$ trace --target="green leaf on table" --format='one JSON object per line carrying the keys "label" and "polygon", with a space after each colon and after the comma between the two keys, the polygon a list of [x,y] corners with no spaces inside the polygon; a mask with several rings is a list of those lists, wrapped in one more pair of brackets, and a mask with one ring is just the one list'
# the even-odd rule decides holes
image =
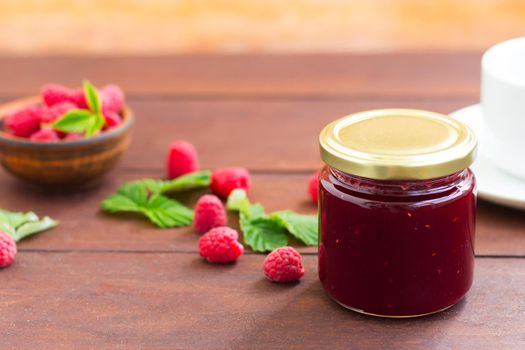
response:
{"label": "green leaf on table", "polygon": [[286,245],[288,241],[284,228],[276,221],[267,217],[263,206],[259,203],[251,204],[244,190],[236,189],[230,195],[227,201],[227,209],[239,212],[239,222],[242,233],[243,231],[244,242],[253,250],[259,252],[266,252]]}
{"label": "green leaf on table", "polygon": [[239,212],[241,224],[243,220],[248,220],[258,218],[266,215],[264,208],[260,203],[251,204],[244,189],[236,189],[231,192],[227,200],[226,206],[228,210],[235,211]]}
{"label": "green leaf on table", "polygon": [[171,199],[159,194],[154,194],[149,200],[146,207],[143,209],[143,213],[153,222],[158,226],[163,228],[174,227],[181,227],[190,225],[193,220],[193,211],[175,200]]}
{"label": "green leaf on table", "polygon": [[271,214],[270,218],[276,221],[295,237],[307,245],[314,246],[318,244],[318,216],[314,215],[302,215],[289,210],[276,212]]}
{"label": "green leaf on table", "polygon": [[163,228],[179,227],[191,225],[193,218],[193,211],[175,200],[164,196],[160,194],[151,194],[143,183],[139,182],[132,182],[122,185],[117,192],[102,202],[102,209],[110,213],[123,212],[130,212],[139,213],[146,216],[157,226]]}
{"label": "green leaf on table", "polygon": [[317,245],[318,239],[318,218],[314,215],[305,215],[296,213],[290,210],[280,211],[267,215],[262,205],[258,203],[251,204],[245,191],[241,189],[235,189],[230,195],[227,201],[227,210],[239,211],[239,223],[244,236],[244,242],[254,250],[260,252],[264,252],[284,246],[288,243],[286,232],[288,232],[295,237],[303,242],[307,245]]}
{"label": "green leaf on table", "polygon": [[284,229],[278,222],[266,217],[259,217],[257,218],[244,221],[241,228],[243,232],[244,242],[255,251],[260,252],[267,252],[288,245],[288,240]]}
{"label": "green leaf on table", "polygon": [[100,96],[97,90],[94,85],[93,85],[87,80],[85,80],[83,84],[83,89],[87,104],[88,104],[89,108],[93,113],[98,114],[102,114],[102,102],[100,98]]}
{"label": "green leaf on table", "polygon": [[39,233],[57,226],[58,222],[47,216],[46,216],[39,220],[35,221],[27,222],[18,227],[16,231],[16,237],[14,237],[15,241],[19,241],[34,234]]}
{"label": "green leaf on table", "polygon": [[23,212],[11,212],[4,210],[0,210],[0,230],[10,235],[17,242],[29,236],[52,228],[58,225],[58,222],[48,217],[47,216],[41,219],[33,212],[21,213]]}
{"label": "green leaf on table", "polygon": [[139,180],[138,182],[143,184],[149,192],[162,194],[162,193],[182,191],[190,190],[208,187],[211,182],[211,171],[200,171],[181,176],[172,180],[159,180],[149,179]]}
{"label": "green leaf on table", "polygon": [[234,211],[245,212],[249,211],[250,203],[245,190],[241,189],[234,189],[230,194],[227,200],[226,206],[228,210]]}

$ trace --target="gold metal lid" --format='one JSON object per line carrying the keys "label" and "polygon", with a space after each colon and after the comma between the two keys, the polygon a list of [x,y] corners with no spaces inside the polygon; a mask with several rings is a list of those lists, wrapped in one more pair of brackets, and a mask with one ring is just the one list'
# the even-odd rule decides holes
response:
{"label": "gold metal lid", "polygon": [[336,169],[350,174],[373,179],[388,180],[415,180],[430,179],[449,175],[462,170],[471,165],[475,158],[477,138],[471,129],[448,116],[428,111],[409,109],[379,109],[352,114],[339,119],[327,125],[320,134],[321,157],[325,163]]}

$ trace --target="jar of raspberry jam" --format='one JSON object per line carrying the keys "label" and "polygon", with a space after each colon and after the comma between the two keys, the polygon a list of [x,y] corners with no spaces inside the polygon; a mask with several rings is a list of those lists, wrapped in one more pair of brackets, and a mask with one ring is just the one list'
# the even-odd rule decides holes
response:
{"label": "jar of raspberry jam", "polygon": [[331,297],[342,306],[361,313],[386,317],[412,317],[430,314],[449,308],[463,298],[471,286],[473,278],[476,198],[475,178],[469,167],[474,160],[477,138],[468,127],[447,116],[432,112],[406,109],[384,109],[361,112],[344,117],[327,125],[320,134],[321,157],[326,164],[320,175],[319,198],[320,231],[319,248],[319,277],[324,288]]}

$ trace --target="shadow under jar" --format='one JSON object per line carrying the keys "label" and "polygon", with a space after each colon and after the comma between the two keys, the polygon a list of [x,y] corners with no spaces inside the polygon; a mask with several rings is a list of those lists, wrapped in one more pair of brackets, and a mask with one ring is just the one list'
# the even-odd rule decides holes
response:
{"label": "shadow under jar", "polygon": [[389,109],[363,112],[341,118],[325,127],[320,136],[321,154],[326,166],[320,174],[319,214],[320,218],[319,275],[322,284],[330,296],[341,305],[358,312],[385,317],[410,317],[426,315],[446,309],[460,301],[470,288],[473,280],[475,219],[476,199],[474,174],[467,168],[473,162],[477,141],[470,129],[449,117],[432,112],[403,109]]}

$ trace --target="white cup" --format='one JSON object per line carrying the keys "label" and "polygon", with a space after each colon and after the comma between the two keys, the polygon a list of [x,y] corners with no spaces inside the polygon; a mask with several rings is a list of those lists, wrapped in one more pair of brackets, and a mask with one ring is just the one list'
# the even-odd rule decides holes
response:
{"label": "white cup", "polygon": [[485,149],[487,155],[495,165],[509,173],[520,177],[525,178],[525,36],[500,43],[487,50],[483,56],[482,61],[481,100],[487,143]]}

